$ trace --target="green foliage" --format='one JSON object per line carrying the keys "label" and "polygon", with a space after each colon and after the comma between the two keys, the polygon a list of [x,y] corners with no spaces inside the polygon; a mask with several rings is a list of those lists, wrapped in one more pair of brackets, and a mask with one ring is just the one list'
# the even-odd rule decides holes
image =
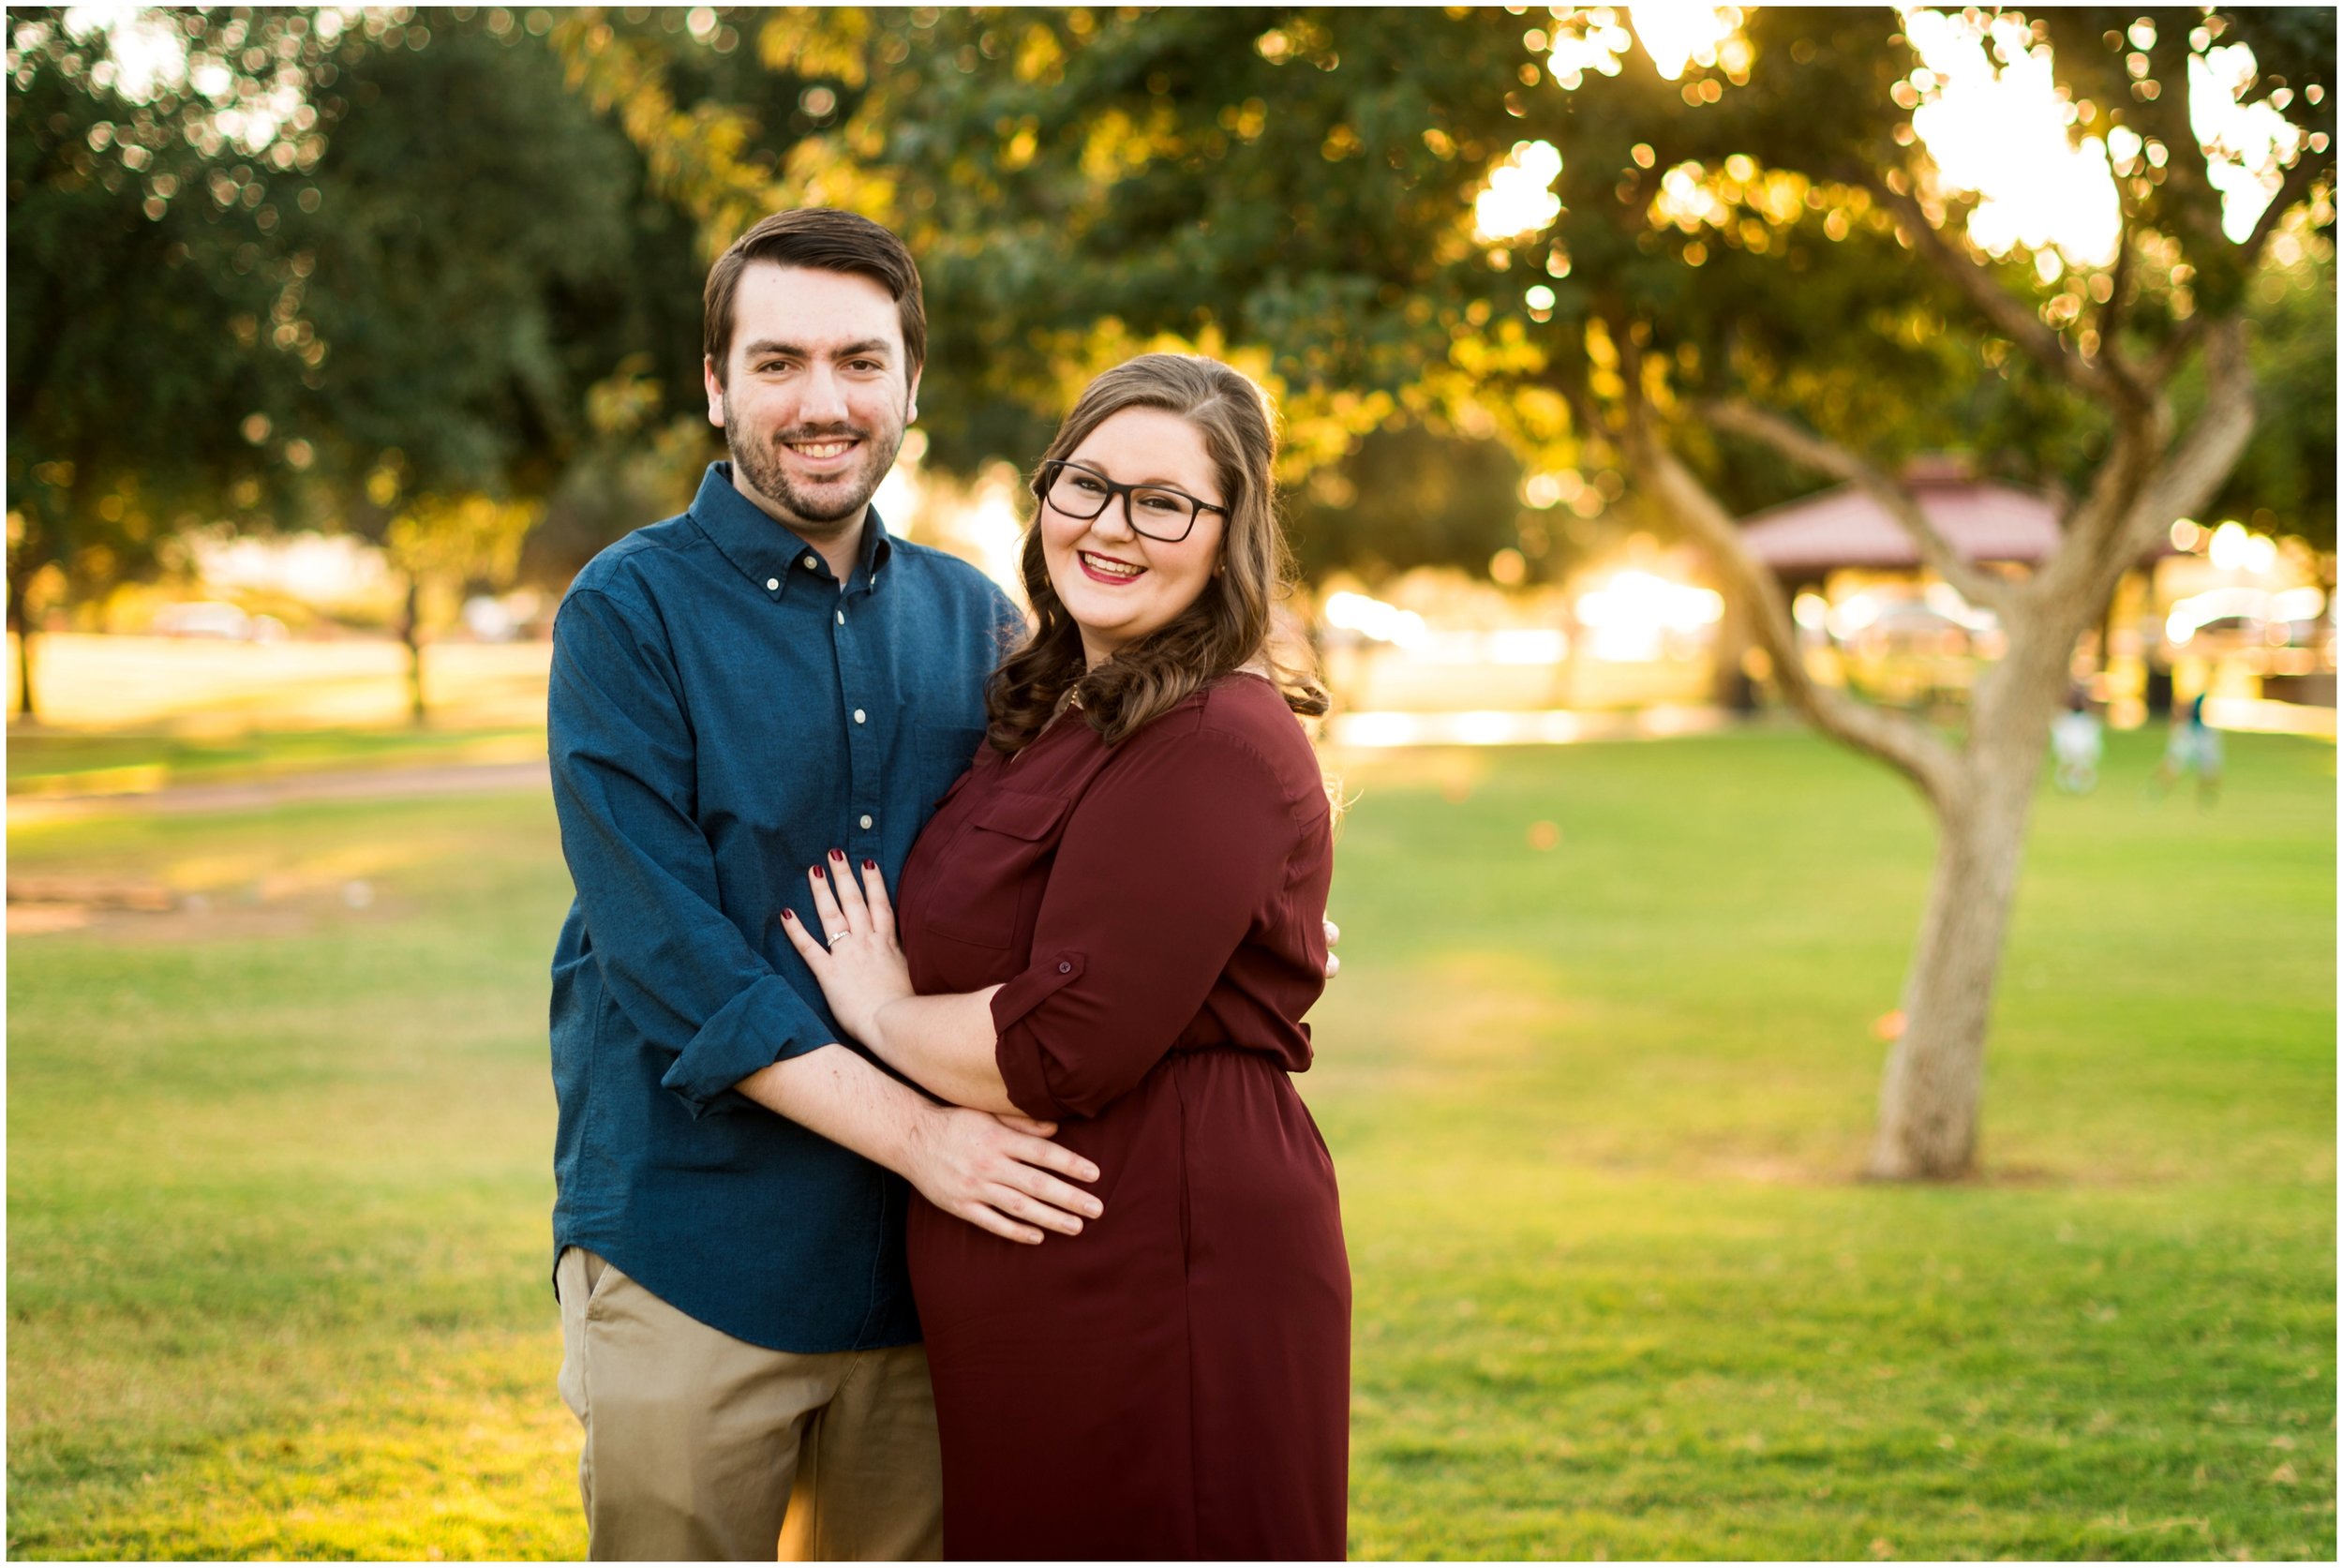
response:
{"label": "green foliage", "polygon": [[[2079,493],[2106,452],[2107,411],[2016,346],[1902,234],[1891,202],[1927,185],[1931,166],[1910,127],[1914,54],[1885,10],[1761,7],[1743,28],[1748,52],[1688,66],[1680,82],[1663,80],[1639,50],[1566,93],[1530,95],[1524,127],[1564,148],[1563,217],[1549,235],[1514,250],[1515,272],[1568,270],[1554,289],[1548,371],[1578,396],[1608,402],[1622,390],[1602,339],[1640,344],[1679,442],[1710,477],[1730,472],[1690,406],[1704,398],[1742,398],[1783,411],[1886,468],[1930,449],[1967,449],[1989,474]],[[2151,73],[2135,93],[2121,34],[2141,13],[2124,12],[2113,54],[2081,10],[2052,8],[2033,35],[2054,43],[2057,79],[2083,108],[2075,134],[2134,127],[2156,150],[2121,181],[2134,260],[2042,279],[2026,250],[1981,261],[1992,281],[2056,333],[2068,352],[2095,356],[2103,332],[2142,363],[2173,341],[2189,317],[2233,302],[2246,252],[2221,233],[2219,195],[2202,175],[2204,154],[2187,127],[2186,60],[2210,42],[2188,35],[2200,13],[2161,14]],[[1951,195],[1928,207],[1927,221],[1957,250],[1974,199]],[[2302,200],[2308,177],[2331,178],[2332,148],[2305,152],[2284,203]],[[2308,129],[2332,115],[2298,95],[2287,112]]]}
{"label": "green foliage", "polygon": [[551,51],[517,29],[444,22],[425,48],[376,47],[353,52],[336,86],[332,149],[318,172],[316,209],[298,227],[297,240],[316,263],[309,305],[334,357],[303,417],[329,450],[353,522],[378,534],[407,508],[401,498],[542,498],[593,436],[587,415],[588,392],[649,347],[650,377],[665,408],[681,412],[697,403],[697,286],[690,227],[645,190],[645,171],[623,136],[569,92]]}
{"label": "green foliage", "polygon": [[[93,592],[154,571],[168,538],[193,522],[237,515],[253,522],[284,515],[281,414],[298,387],[299,342],[262,334],[263,322],[301,331],[301,279],[277,242],[285,212],[265,198],[264,172],[273,166],[229,129],[234,114],[268,90],[301,90],[322,61],[325,47],[305,18],[288,14],[160,13],[156,25],[180,33],[192,63],[217,71],[204,84],[129,82],[106,56],[102,36],[74,36],[62,7],[11,10],[7,103],[8,183],[8,454],[10,622],[20,626],[30,578],[53,566],[66,591]],[[290,168],[307,168],[317,155],[314,139],[291,129],[269,148]]]}
{"label": "green foliage", "polygon": [[[1533,468],[1602,462],[1555,396],[1605,401],[1622,340],[1640,347],[1682,448],[1723,497],[1748,511],[1812,483],[1693,416],[1703,397],[1761,400],[1880,458],[1960,445],[2000,476],[2078,489],[2105,448],[2104,413],[2055,383],[1897,239],[1886,206],[1927,173],[1909,125],[1911,52],[1888,9],[1757,8],[1725,55],[1664,81],[1640,48],[1560,84],[1535,34],[1583,35],[1595,22],[1468,8],[575,10],[531,31],[511,13],[158,13],[220,77],[127,96],[96,34],[68,37],[59,10],[16,11],[9,103],[12,566],[62,562],[86,589],[146,566],[182,518],[338,517],[379,536],[405,497],[550,499],[547,575],[620,526],[590,496],[691,467],[699,266],[756,215],[798,201],[852,204],[897,223],[923,257],[934,325],[927,390],[930,462],[960,472],[1036,451],[1080,381],[1104,358],[1161,338],[1252,357],[1285,406],[1292,479],[1338,462],[1384,424],[1508,442]],[[2141,356],[2240,296],[2246,274],[2187,121],[2186,62],[2206,48],[2249,41],[2262,68],[2248,95],[2330,136],[2333,14],[2310,8],[2132,13],[2073,7],[2037,19],[2087,135],[2134,129],[2157,155],[2122,175],[2139,239],[2133,262],[2043,282],[2021,252],[1992,275],[2080,348],[2097,334]],[[1471,202],[1519,141],[1562,149],[1559,221],[1513,242],[1475,236]],[[2241,472],[2280,512],[2320,504],[2296,478],[2321,469],[2322,432],[2284,419]],[[656,405],[618,431],[586,416],[594,388],[649,385]],[[305,106],[273,139],[221,117],[282,89]],[[1390,554],[1366,516],[1323,534],[1327,560]],[[2327,178],[2333,149],[2304,155],[2281,204]],[[1654,214],[1670,173],[1704,197],[1700,212]],[[1968,207],[1956,196],[1931,220],[1954,234]]]}
{"label": "green foliage", "polygon": [[1162,333],[1266,346],[1294,445],[1323,461],[1391,408],[1366,396],[1414,387],[1464,323],[1459,192],[1515,139],[1486,61],[1487,14],[1384,9],[1284,11],[1175,7],[1159,11],[944,12],[911,39],[907,58],[863,111],[888,135],[883,163],[905,188],[900,215],[928,274],[938,329],[938,459],[973,460],[980,430],[954,428],[952,411],[1007,396],[1053,411],[1068,399],[1067,363],[1103,320],[1141,338]]}
{"label": "green foliage", "polygon": [[[2305,153],[2299,174],[2333,168],[2336,13],[2328,7],[2237,7],[2204,9],[2045,7],[2037,23],[2055,50],[2062,82],[2095,111],[2081,125],[2103,135],[2110,126],[2126,126],[2163,154],[2159,160],[2144,162],[2123,181],[2124,193],[2143,231],[2176,241],[2192,273],[2178,292],[2142,302],[2170,327],[2191,313],[2177,303],[2220,314],[2242,307],[2253,269],[2248,257],[2222,232],[2222,199],[2190,117],[2187,61],[2213,44],[2251,46],[2259,71],[2241,101],[2277,107],[2306,132],[2327,139],[2327,147]],[[2332,231],[2332,206],[2321,227]]]}
{"label": "green foliage", "polygon": [[[1763,401],[1888,464],[1921,450],[1962,447],[1999,476],[2077,491],[2106,450],[2106,415],[2007,340],[1896,234],[1888,205],[1927,173],[1910,127],[1912,53],[1888,9],[1758,8],[1724,55],[1664,81],[1639,47],[1559,84],[1547,73],[1545,34],[1585,34],[1594,13],[1527,20],[1493,8],[783,9],[762,15],[579,10],[552,29],[573,84],[634,139],[658,194],[695,216],[706,258],[767,209],[806,201],[857,206],[897,225],[923,260],[933,326],[924,403],[932,464],[962,472],[1036,451],[1082,381],[1107,360],[1155,343],[1182,343],[1253,362],[1281,397],[1293,480],[1342,460],[1366,433],[1391,423],[1478,441],[1500,433],[1534,467],[1599,463],[1556,395],[1604,404],[1617,395],[1616,349],[1631,337],[1641,350],[1683,449],[1721,495],[1744,511],[1782,500],[1813,482],[1692,416],[1700,398]],[[2195,144],[2125,176],[2146,261],[2043,282],[2023,252],[1989,264],[1992,276],[2085,351],[2098,332],[2142,354],[2227,297],[2217,203]],[[2123,32],[2076,11],[2039,24],[2073,93],[2096,93],[2077,134],[2126,125],[2157,144],[2185,129],[2186,60],[2219,37],[2250,39],[2267,57],[2254,91],[2311,130],[2332,116],[2308,99],[2333,24],[2309,12],[2160,16],[2140,86]],[[1473,233],[1472,200],[1518,142],[1542,137],[1563,150],[1560,219],[1543,232],[1494,243]],[[1387,552],[1366,517],[1323,534],[1327,558],[1370,565]],[[1672,217],[1653,204],[1671,176],[1705,199]],[[2306,153],[2284,201],[2297,202],[2332,160]],[[1929,221],[1955,235],[1969,202],[1955,195]],[[2111,280],[2124,289],[2114,310],[2096,299]]]}
{"label": "green foliage", "polygon": [[[2328,552],[2336,548],[2335,440],[2336,436],[2336,336],[2335,266],[2331,244],[2322,244],[2323,255],[2303,257],[2291,265],[2274,264],[2256,279],[2248,299],[2254,328],[2251,351],[2257,383],[2258,422],[2254,438],[2208,512],[2215,518],[2238,516],[2262,531],[2295,535]],[[2184,400],[2201,401],[2201,377],[2193,376],[2176,391]]]}
{"label": "green foliage", "polygon": [[[2098,795],[2042,799],[2003,995],[1985,1179],[1924,1191],[1855,1182],[1873,1098],[1872,1019],[1891,1006],[1921,896],[1925,817],[1904,789],[1813,738],[1785,732],[1652,744],[1354,757],[1334,900],[1347,966],[1313,1014],[1319,1063],[1299,1082],[1336,1158],[1356,1287],[1352,1556],[1395,1558],[2324,1557],[2334,1538],[2334,752],[2304,741],[2239,735],[2217,811],[2142,798],[2161,737],[2115,734]],[[215,816],[119,815],[12,831],[18,875],[147,876],[212,900],[205,917],[119,915],[82,933],[13,938],[9,984],[9,1549],[19,1557],[574,1557],[584,1549],[574,1486],[577,1430],[554,1393],[543,961],[568,893],[545,802],[518,793]],[[1560,825],[1558,849],[1524,847],[1537,820]]]}
{"label": "green foliage", "polygon": [[[1443,438],[1413,426],[1371,431],[1341,463],[1320,471],[1288,501],[1289,531],[1302,574],[1314,578],[1344,567],[1364,573],[1370,580],[1420,566],[1463,563],[1483,570],[1497,551],[1524,545],[1519,461],[1500,442]],[[1543,556],[1549,542],[1534,524],[1528,531]]]}
{"label": "green foliage", "polygon": [[[399,562],[450,600],[468,584],[506,582],[534,510],[589,454],[608,468],[661,444],[674,421],[698,415],[698,266],[690,219],[649,191],[645,159],[566,85],[560,61],[510,15],[294,12],[156,13],[187,48],[186,80],[134,83],[111,55],[104,31],[71,36],[59,13],[15,12],[9,97],[11,620],[31,573],[55,561],[74,591],[93,595],[156,563],[173,534],[199,524],[347,526],[392,545]],[[622,421],[590,417],[594,394],[622,380],[636,404]]]}
{"label": "green foliage", "polygon": [[[1740,397],[1782,411],[1888,467],[1925,450],[1963,448],[1997,477],[2080,492],[2107,450],[2107,412],[2015,345],[1899,232],[1890,205],[1929,180],[1911,126],[1913,54],[1891,10],[1759,7],[1716,56],[1664,80],[1640,46],[1560,84],[1541,66],[1547,33],[1583,36],[1597,23],[1479,11],[955,12],[908,22],[903,63],[875,84],[862,112],[885,142],[895,215],[918,242],[943,337],[931,377],[942,459],[970,462],[1010,434],[1008,408],[1061,407],[1090,342],[1163,334],[1264,347],[1306,468],[1328,461],[1395,411],[1505,429],[1531,462],[1585,463],[1589,455],[1532,396],[1559,390],[1589,410],[1617,402],[1620,347],[1635,344],[1679,444],[1724,497],[1748,511],[1814,483],[1712,436],[1695,411],[1700,399]],[[2246,254],[2219,232],[2219,201],[2186,122],[2187,60],[2220,38],[2269,52],[2250,97],[2279,105],[2308,134],[2326,127],[2332,16],[2307,11],[2163,15],[2139,86],[2118,26],[2115,52],[2074,11],[2039,26],[2072,93],[2099,90],[2076,133],[2136,127],[2155,153],[2125,176],[2136,260],[2045,282],[2024,250],[1984,263],[1991,277],[2085,356],[2104,335],[2143,359],[2232,298]],[[1491,245],[1471,233],[1472,199],[1518,141],[1560,148],[1560,220],[1530,235]],[[2304,152],[2279,205],[2298,204],[2333,166],[2323,142]],[[1973,198],[1930,201],[1926,220],[1957,248]]]}

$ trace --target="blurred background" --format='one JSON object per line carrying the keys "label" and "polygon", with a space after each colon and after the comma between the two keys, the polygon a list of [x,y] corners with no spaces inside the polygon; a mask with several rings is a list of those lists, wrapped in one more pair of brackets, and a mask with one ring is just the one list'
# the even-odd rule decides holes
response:
{"label": "blurred background", "polygon": [[1359,1286],[1351,1548],[1358,1557],[2333,1556],[2336,541],[2333,11],[2304,8],[1813,9],[1668,7],[1472,8],[12,7],[8,41],[9,1550],[23,1556],[575,1556],[575,1426],[555,1396],[544,970],[568,893],[545,789],[543,709],[551,616],[576,568],[627,530],[678,511],[720,447],[699,391],[700,290],[709,261],[765,211],[839,204],[896,226],[921,260],[932,331],[919,422],[877,501],[890,528],[1010,580],[1025,471],[1090,374],[1150,347],[1226,356],[1277,396],[1297,582],[1287,631],[1314,648],[1336,703],[1319,745],[1349,799],[1335,898],[1347,969],[1314,1015],[1321,1062],[1301,1083],[1336,1155]]}

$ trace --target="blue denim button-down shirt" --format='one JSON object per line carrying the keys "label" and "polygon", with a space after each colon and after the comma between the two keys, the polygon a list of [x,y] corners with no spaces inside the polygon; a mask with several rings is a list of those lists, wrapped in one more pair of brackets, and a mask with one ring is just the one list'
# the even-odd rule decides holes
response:
{"label": "blue denim button-down shirt", "polygon": [[902,1239],[908,1191],[903,1180],[738,1094],[731,1086],[758,1069],[839,1040],[837,1026],[777,918],[784,905],[810,918],[806,872],[835,847],[880,862],[891,887],[935,802],[972,758],[982,736],[981,685],[1016,615],[998,590],[964,561],[889,536],[872,512],[858,564],[843,588],[817,554],[737,492],[724,463],[712,464],[689,512],[634,532],[595,558],[574,581],[556,620],[548,709],[550,764],[563,849],[576,889],[553,963],[551,1049],[557,1100],[555,1245],[589,1247],[689,1316],[756,1345],[812,1353],[917,1340]]}

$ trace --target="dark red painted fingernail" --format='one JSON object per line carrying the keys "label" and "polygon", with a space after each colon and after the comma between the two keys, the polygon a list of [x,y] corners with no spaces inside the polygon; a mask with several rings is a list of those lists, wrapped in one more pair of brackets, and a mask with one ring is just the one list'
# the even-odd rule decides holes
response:
{"label": "dark red painted fingernail", "polygon": [[781,913],[780,918],[783,922],[794,922],[796,918],[792,910],[784,908]]}
{"label": "dark red painted fingernail", "polygon": [[865,859],[862,862],[863,869],[867,871],[875,871],[877,867],[874,859]]}
{"label": "dark red painted fingernail", "polygon": [[823,867],[818,864],[809,867],[809,875],[817,880],[821,879],[825,874]]}
{"label": "dark red painted fingernail", "polygon": [[843,862],[847,859],[842,849],[834,849],[829,852],[832,859]]}

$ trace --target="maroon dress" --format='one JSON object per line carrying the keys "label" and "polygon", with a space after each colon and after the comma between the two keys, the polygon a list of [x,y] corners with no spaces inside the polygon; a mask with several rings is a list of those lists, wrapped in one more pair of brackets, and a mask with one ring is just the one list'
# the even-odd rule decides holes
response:
{"label": "maroon dress", "polygon": [[1012,1100],[1097,1165],[1104,1213],[1078,1236],[1010,1244],[915,1199],[909,1257],[941,1421],[946,1556],[960,1559],[1341,1559],[1346,1542],[1350,1285],[1331,1158],[1289,1078],[1311,1060],[1304,1012],[1322,990],[1331,846],[1328,803],[1306,738],[1267,680],[1229,676],[1112,749],[1070,712],[1011,761],[986,748],[916,844],[901,883],[899,927],[918,991],[958,993],[1004,983],[992,1002],[997,1062]]}

